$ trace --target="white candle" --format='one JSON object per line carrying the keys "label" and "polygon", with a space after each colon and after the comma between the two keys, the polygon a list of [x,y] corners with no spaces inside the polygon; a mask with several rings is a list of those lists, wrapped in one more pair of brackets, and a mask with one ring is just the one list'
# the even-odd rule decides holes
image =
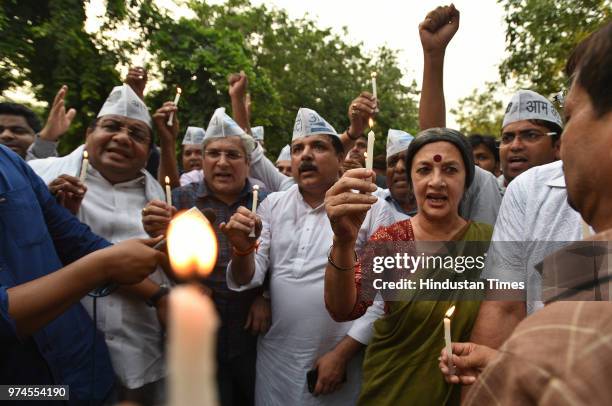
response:
{"label": "white candle", "polygon": [[376,80],[377,74],[376,72],[372,72],[371,74],[372,88],[372,94],[374,98],[377,98],[377,85]]}
{"label": "white candle", "polygon": [[172,206],[172,197],[171,193],[170,180],[168,176],[166,176],[165,179],[165,185],[166,197],[166,201],[169,206]]}
{"label": "white candle", "polygon": [[88,165],[88,152],[84,150],[83,155],[82,163],[81,167],[80,174],[79,178],[82,183],[84,183],[86,177]]}
{"label": "white candle", "polygon": [[[257,185],[253,185],[253,193],[252,208],[251,212],[256,213],[258,201],[258,194],[259,186]],[[255,231],[253,228],[249,234],[249,237],[255,237]]]}
{"label": "white candle", "polygon": [[451,329],[451,322],[450,318],[454,312],[456,306],[452,306],[452,307],[448,309],[445,315],[443,322],[444,326],[445,346],[446,352],[448,359],[448,365],[450,374],[454,374],[455,370],[454,365],[452,361],[452,352]]}
{"label": "white candle", "polygon": [[373,166],[374,151],[375,135],[374,133],[371,129],[368,135],[367,140],[366,165],[366,169],[372,170]]}
{"label": "white candle", "polygon": [[[180,87],[177,87],[176,95],[174,100],[174,104],[177,106],[180,99],[180,94],[181,96],[182,91]],[[173,118],[174,114],[175,113],[171,112],[168,120],[167,123],[168,126],[172,126],[173,124]]]}
{"label": "white candle", "polygon": [[258,194],[259,186],[257,185],[253,185],[253,191],[252,210],[250,210],[254,213],[256,213],[258,201]]}
{"label": "white candle", "polygon": [[174,406],[197,405],[213,406],[218,405],[217,387],[215,380],[216,338],[216,331],[219,325],[219,321],[212,301],[193,286],[179,286],[173,288],[169,296],[169,337],[168,362],[169,405]]}

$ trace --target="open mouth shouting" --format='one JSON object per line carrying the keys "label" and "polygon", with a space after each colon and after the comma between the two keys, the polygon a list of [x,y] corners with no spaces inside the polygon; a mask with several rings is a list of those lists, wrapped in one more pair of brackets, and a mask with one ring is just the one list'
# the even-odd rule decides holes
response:
{"label": "open mouth shouting", "polygon": [[527,157],[526,157],[522,155],[512,155],[508,157],[508,165],[509,169],[514,170],[523,170],[527,169],[529,164],[528,161]]}
{"label": "open mouth shouting", "polygon": [[440,193],[428,193],[426,196],[426,201],[430,206],[435,207],[440,207],[444,205],[445,205],[448,200],[448,196],[446,194]]}

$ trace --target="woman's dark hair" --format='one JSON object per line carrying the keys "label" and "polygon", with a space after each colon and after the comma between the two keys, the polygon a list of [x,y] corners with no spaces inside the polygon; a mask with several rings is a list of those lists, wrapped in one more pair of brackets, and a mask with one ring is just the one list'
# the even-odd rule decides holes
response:
{"label": "woman's dark hair", "polygon": [[25,119],[31,129],[36,133],[40,132],[42,127],[39,119],[35,113],[31,110],[25,106],[20,104],[7,102],[2,102],[4,103],[0,103],[0,114],[6,115],[21,116]]}
{"label": "woman's dark hair", "polygon": [[499,158],[499,151],[494,137],[490,135],[473,134],[468,136],[468,139],[473,149],[480,145],[484,145],[493,155],[496,162],[499,163],[500,159]]}
{"label": "woman's dark hair", "polygon": [[466,169],[465,190],[467,190],[473,181],[475,173],[475,166],[473,156],[472,148],[466,137],[458,131],[447,128],[431,128],[420,132],[410,144],[405,156],[406,171],[408,184],[412,186],[411,175],[411,169],[414,158],[418,151],[424,146],[431,143],[443,141],[453,144],[460,152]]}

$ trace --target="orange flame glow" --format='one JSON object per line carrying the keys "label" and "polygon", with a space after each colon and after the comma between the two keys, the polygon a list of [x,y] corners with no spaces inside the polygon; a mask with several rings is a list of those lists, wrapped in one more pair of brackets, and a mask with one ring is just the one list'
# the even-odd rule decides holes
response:
{"label": "orange flame glow", "polygon": [[182,93],[182,89],[179,87],[177,87],[177,91],[176,89],[177,94],[181,94]]}
{"label": "orange flame glow", "polygon": [[367,158],[368,154],[366,153],[368,152],[364,152],[364,158],[368,159]]}
{"label": "orange flame glow", "polygon": [[445,314],[446,319],[447,318],[450,318],[453,314],[455,310],[455,306],[454,305],[450,307]]}
{"label": "orange flame glow", "polygon": [[218,252],[218,244],[216,236],[212,226],[205,216],[195,207],[175,217],[171,222],[168,230],[167,239],[168,251],[171,265],[173,269],[179,277],[186,278],[197,276],[203,277],[208,275],[213,269],[216,263]]}
{"label": "orange flame glow", "polygon": [[86,151],[83,152],[83,157],[84,159],[88,159],[88,152]]}
{"label": "orange flame glow", "polygon": [[368,123],[370,128],[372,128],[374,125],[374,120],[371,118],[369,118]]}

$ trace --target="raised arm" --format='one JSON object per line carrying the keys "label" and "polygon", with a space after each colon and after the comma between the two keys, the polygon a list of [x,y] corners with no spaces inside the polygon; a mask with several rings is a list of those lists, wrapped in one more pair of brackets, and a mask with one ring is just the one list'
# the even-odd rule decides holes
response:
{"label": "raised arm", "polygon": [[[178,135],[179,125],[179,121],[177,115],[177,107],[172,101],[166,101],[162,107],[157,110],[153,116],[153,121],[157,131],[160,141],[160,162],[158,174],[158,180],[160,184],[164,185],[165,177],[168,176],[170,181],[170,186],[173,188],[180,187],[180,182],[176,152],[176,140]],[[168,126],[167,122],[171,113],[174,113],[173,126]]]}
{"label": "raised arm", "polygon": [[[324,299],[329,312],[333,318],[340,321],[349,319],[357,302],[357,288],[355,284],[355,250],[357,237],[362,224],[368,211],[378,198],[369,194],[376,190],[376,186],[368,180],[372,175],[372,171],[361,168],[347,171],[342,178],[327,191],[325,199],[325,207],[334,234],[332,247],[329,254],[329,260],[326,267],[325,276]],[[354,189],[364,193],[353,193]]]}
{"label": "raised arm", "polygon": [[232,108],[232,115],[234,120],[243,130],[249,134],[251,134],[250,123],[250,116],[248,110],[246,96],[248,85],[248,79],[245,73],[241,71],[242,72],[230,75],[228,79],[229,87],[228,91],[230,96]]}
{"label": "raised arm", "polygon": [[340,135],[344,150],[347,154],[353,147],[355,142],[360,136],[364,134],[369,126],[368,122],[370,118],[374,118],[377,101],[369,92],[363,92],[351,102],[348,108],[348,115],[350,122],[349,128]]}
{"label": "raised arm", "polygon": [[447,46],[459,28],[460,13],[452,4],[449,6],[439,7],[429,13],[419,27],[419,31],[424,57],[424,65],[422,91],[419,106],[419,125],[421,130],[436,127],[446,127],[446,115],[443,84],[443,72],[445,52]]}

